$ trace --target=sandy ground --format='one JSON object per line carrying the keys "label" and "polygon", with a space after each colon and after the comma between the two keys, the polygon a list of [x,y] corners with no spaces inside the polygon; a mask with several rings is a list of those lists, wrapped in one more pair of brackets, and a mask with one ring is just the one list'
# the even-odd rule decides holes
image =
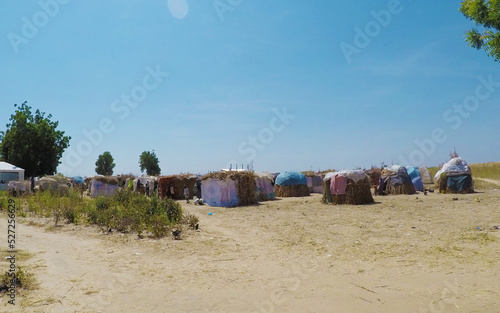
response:
{"label": "sandy ground", "polygon": [[[249,207],[221,208],[183,204],[186,210],[200,217],[200,231],[184,231],[182,241],[170,238],[138,240],[137,236],[119,234],[103,235],[97,228],[69,225],[53,229],[41,219],[33,226],[17,224],[18,249],[32,256],[16,263],[35,274],[39,288],[18,294],[16,306],[8,305],[6,295],[0,296],[0,311],[21,312],[315,312],[500,312],[500,231],[493,226],[500,226],[500,191],[492,189],[469,195],[444,195],[433,193],[425,195],[375,197],[376,204],[364,206],[342,206],[322,205],[318,194],[302,198],[286,198]],[[0,233],[7,234],[7,222],[3,217],[0,221]],[[8,263],[0,263],[6,269]]]}

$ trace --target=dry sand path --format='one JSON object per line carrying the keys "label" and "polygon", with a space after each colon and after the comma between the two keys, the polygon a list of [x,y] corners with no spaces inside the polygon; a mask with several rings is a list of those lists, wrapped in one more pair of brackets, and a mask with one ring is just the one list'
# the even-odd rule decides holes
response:
{"label": "dry sand path", "polygon": [[474,180],[479,180],[489,183],[493,184],[498,185],[500,186],[500,181],[498,180],[484,178],[480,178],[474,177]]}
{"label": "dry sand path", "polygon": [[[183,204],[187,210],[200,216],[201,232],[186,232],[183,240],[177,241],[170,238],[137,240],[135,235],[103,235],[95,228],[69,225],[59,228],[19,225],[17,230],[19,238],[18,248],[34,255],[22,264],[36,275],[41,287],[20,298],[24,308],[6,305],[6,298],[1,296],[0,311],[19,312],[315,312],[498,312],[500,297],[498,286],[500,282],[500,233],[491,227],[500,224],[499,191],[487,191],[478,194],[453,196],[440,194],[376,197],[377,204],[366,206],[328,206],[320,204],[320,196],[277,200],[256,206],[230,209],[203,207]],[[6,219],[0,219],[0,233],[6,233]]]}

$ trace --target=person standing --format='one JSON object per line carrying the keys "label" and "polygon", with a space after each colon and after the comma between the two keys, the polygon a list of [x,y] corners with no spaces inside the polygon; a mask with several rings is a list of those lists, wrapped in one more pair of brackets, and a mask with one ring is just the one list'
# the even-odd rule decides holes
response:
{"label": "person standing", "polygon": [[186,203],[189,203],[189,190],[187,186],[188,185],[184,185],[184,194],[186,201]]}

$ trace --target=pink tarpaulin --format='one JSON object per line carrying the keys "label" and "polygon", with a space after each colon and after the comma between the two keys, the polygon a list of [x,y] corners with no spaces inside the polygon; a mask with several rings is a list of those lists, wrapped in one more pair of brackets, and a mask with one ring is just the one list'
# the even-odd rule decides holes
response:
{"label": "pink tarpaulin", "polygon": [[345,194],[347,185],[347,176],[341,175],[334,175],[331,179],[330,186],[330,190],[331,194],[336,195]]}

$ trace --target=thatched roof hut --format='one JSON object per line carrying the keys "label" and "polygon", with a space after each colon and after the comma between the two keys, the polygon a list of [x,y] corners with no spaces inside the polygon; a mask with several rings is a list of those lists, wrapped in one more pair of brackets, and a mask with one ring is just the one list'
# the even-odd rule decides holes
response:
{"label": "thatched roof hut", "polygon": [[222,171],[208,174],[200,178],[202,182],[201,186],[202,196],[205,203],[211,206],[231,207],[241,205],[249,205],[257,203],[256,196],[256,189],[255,174],[251,171]]}
{"label": "thatched roof hut", "polygon": [[275,183],[276,197],[301,197],[310,195],[309,189],[307,185],[307,180],[304,174],[297,172],[281,172],[276,178]]}
{"label": "thatched roof hut", "polygon": [[158,182],[158,193],[161,199],[166,198],[166,197],[176,199],[176,200],[185,199],[184,194],[184,186],[187,186],[189,193],[189,199],[191,199],[195,196],[200,197],[202,196],[198,193],[198,187],[200,187],[200,183],[197,184],[198,180],[198,176],[193,174],[182,174],[180,175],[175,175],[163,176],[159,177]]}
{"label": "thatched roof hut", "polygon": [[434,178],[438,186],[441,193],[474,193],[474,187],[471,170],[466,161],[463,160],[459,157],[455,157],[443,165],[439,171],[436,174]]}
{"label": "thatched roof hut", "polygon": [[374,202],[371,191],[371,187],[372,183],[370,177],[362,170],[355,170],[349,171],[346,170],[342,171],[328,173],[323,180],[323,203],[328,204],[336,204],[334,205],[347,204],[356,205],[373,203]]}
{"label": "thatched roof hut", "polygon": [[389,168],[384,168],[382,171],[382,175],[379,180],[378,189],[378,195],[394,195],[405,194],[409,195],[417,193],[411,179],[407,172],[406,168],[398,165],[394,165]]}
{"label": "thatched roof hut", "polygon": [[256,190],[256,197],[257,201],[263,201],[272,200],[276,198],[274,183],[274,177],[272,174],[265,172],[267,173],[254,173],[256,177],[255,176]]}

